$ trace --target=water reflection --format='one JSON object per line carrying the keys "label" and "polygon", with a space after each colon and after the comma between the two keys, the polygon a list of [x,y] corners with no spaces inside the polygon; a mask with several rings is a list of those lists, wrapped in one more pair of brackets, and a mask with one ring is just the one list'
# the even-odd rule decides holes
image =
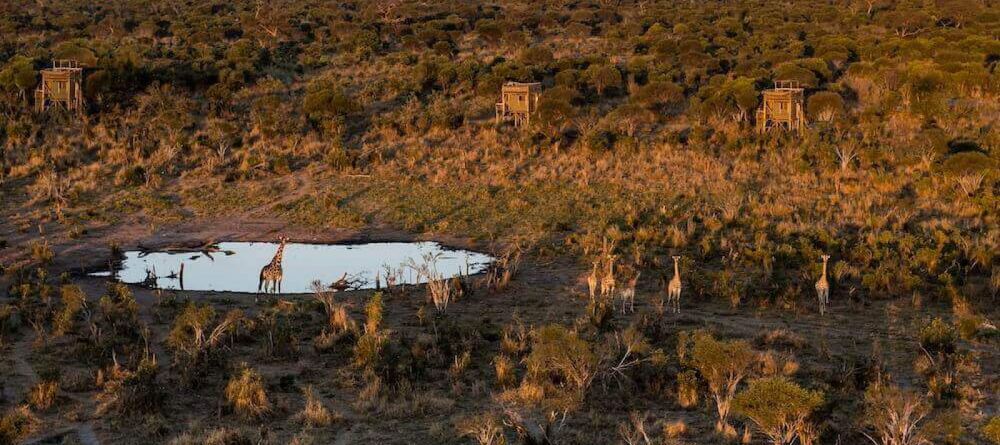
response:
{"label": "water reflection", "polygon": [[[485,270],[493,258],[478,252],[447,249],[435,242],[390,242],[349,245],[331,245],[288,243],[284,249],[281,268],[280,292],[285,293],[309,293],[313,291],[313,282],[319,280],[324,287],[371,289],[381,286],[422,283],[427,282],[428,277],[447,278],[461,274],[476,274]],[[256,293],[261,286],[262,272],[278,252],[279,244],[267,242],[222,242],[211,251],[193,252],[166,251],[158,252],[127,251],[115,274],[120,281],[154,288],[196,291],[222,291]],[[111,272],[97,272],[92,276],[110,276]]]}

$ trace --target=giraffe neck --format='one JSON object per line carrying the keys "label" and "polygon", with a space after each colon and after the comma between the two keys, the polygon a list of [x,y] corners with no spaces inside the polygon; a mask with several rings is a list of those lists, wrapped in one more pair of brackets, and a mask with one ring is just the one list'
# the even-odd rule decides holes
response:
{"label": "giraffe neck", "polygon": [[824,259],[823,263],[822,274],[822,279],[825,281],[827,278],[827,261],[829,260]]}
{"label": "giraffe neck", "polygon": [[674,261],[674,267],[675,277],[679,277],[679,268],[678,261],[676,258]]}
{"label": "giraffe neck", "polygon": [[285,247],[285,243],[286,242],[282,241],[276,253],[271,262],[272,265],[281,265],[283,257],[283,252]]}

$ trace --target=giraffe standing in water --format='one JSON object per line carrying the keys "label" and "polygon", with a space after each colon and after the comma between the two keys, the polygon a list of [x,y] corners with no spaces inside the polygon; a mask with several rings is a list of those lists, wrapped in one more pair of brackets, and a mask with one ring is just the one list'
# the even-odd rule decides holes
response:
{"label": "giraffe standing in water", "polygon": [[828,255],[822,255],[821,258],[823,262],[822,275],[815,285],[819,302],[821,316],[825,315],[826,307],[829,303],[829,293],[830,287],[827,276],[827,267],[830,256]]}
{"label": "giraffe standing in water", "polygon": [[271,261],[261,269],[259,279],[258,292],[270,293],[271,292],[276,293],[280,292],[281,282],[283,277],[282,262],[285,247],[288,237],[279,237],[280,243],[276,253]]}
{"label": "giraffe standing in water", "polygon": [[668,295],[668,304],[671,309],[671,312],[676,313],[680,313],[680,299],[682,286],[679,274],[679,262],[680,256],[672,256],[674,263],[674,275],[668,285],[667,291]]}

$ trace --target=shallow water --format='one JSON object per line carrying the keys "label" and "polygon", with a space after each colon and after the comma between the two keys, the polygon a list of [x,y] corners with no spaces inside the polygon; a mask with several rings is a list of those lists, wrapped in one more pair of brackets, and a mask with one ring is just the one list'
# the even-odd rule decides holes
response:
{"label": "shallow water", "polygon": [[[347,245],[334,245],[287,243],[283,257],[283,278],[280,289],[282,293],[312,293],[316,279],[325,287],[346,275],[356,289],[375,289],[377,273],[382,287],[386,287],[387,275],[398,284],[426,283],[428,270],[437,278],[450,278],[459,274],[475,274],[484,271],[494,258],[478,252],[448,249],[435,242],[389,242]],[[121,282],[143,285],[154,288],[193,291],[257,292],[261,268],[268,264],[276,253],[279,244],[266,242],[224,242],[217,245],[218,251],[154,252],[128,251],[114,273]],[[94,276],[111,276],[111,271],[90,274]],[[183,274],[179,273],[183,262]]]}

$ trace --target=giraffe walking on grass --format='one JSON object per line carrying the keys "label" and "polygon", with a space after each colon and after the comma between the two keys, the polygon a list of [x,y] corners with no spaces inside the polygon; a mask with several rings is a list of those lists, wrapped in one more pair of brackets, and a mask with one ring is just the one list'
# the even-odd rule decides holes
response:
{"label": "giraffe walking on grass", "polygon": [[592,302],[595,298],[597,293],[599,280],[599,270],[598,272],[599,265],[599,261],[594,261],[592,269],[590,274],[588,275],[587,280],[588,287],[590,299]]}
{"label": "giraffe walking on grass", "polygon": [[680,313],[680,301],[682,285],[679,273],[679,262],[680,256],[672,256],[674,263],[674,276],[670,281],[667,288],[668,300],[668,305],[672,313]]}
{"label": "giraffe walking on grass", "polygon": [[638,280],[642,272],[637,270],[628,281],[625,287],[621,290],[622,308],[622,313],[629,313],[634,312],[634,305],[636,289]]}
{"label": "giraffe walking on grass", "polygon": [[823,262],[822,273],[820,279],[816,282],[815,286],[819,302],[821,316],[825,316],[826,309],[829,303],[829,295],[830,285],[827,276],[827,267],[830,256],[828,255],[822,255],[821,258]]}

